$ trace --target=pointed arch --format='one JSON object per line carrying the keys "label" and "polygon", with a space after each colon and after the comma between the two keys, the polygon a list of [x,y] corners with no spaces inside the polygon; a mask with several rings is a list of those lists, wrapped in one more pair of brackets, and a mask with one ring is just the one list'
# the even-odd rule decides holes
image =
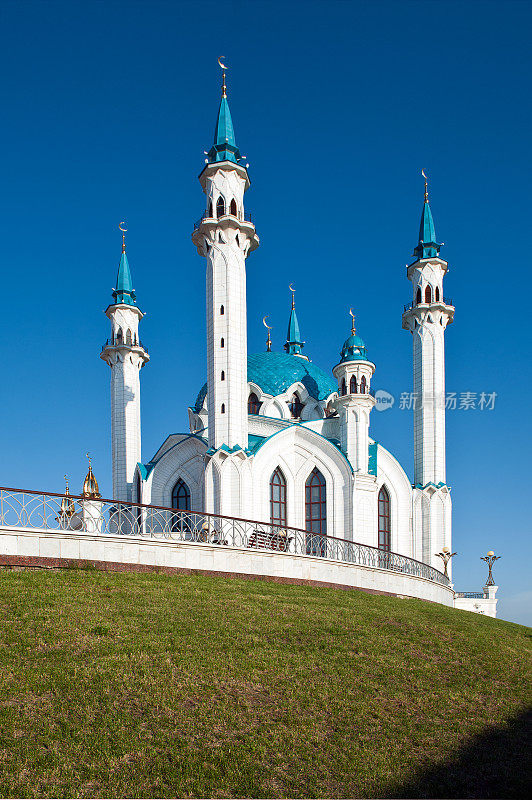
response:
{"label": "pointed arch", "polygon": [[350,380],[350,385],[349,390],[350,394],[354,394],[358,393],[357,379],[355,375],[353,375]]}
{"label": "pointed arch", "polygon": [[216,217],[219,218],[225,215],[226,211],[226,206],[224,197],[221,194],[218,198],[216,205]]}
{"label": "pointed arch", "polygon": [[326,482],[322,473],[315,466],[305,482],[305,527],[307,532],[306,537],[306,550],[307,554],[326,556],[326,548],[327,511],[326,500]]}
{"label": "pointed arch", "polygon": [[248,414],[253,415],[258,415],[261,407],[261,404],[257,396],[254,392],[251,392],[248,398]]}
{"label": "pointed arch", "polygon": [[360,382],[360,393],[362,394],[366,394],[367,392],[367,381],[365,376],[363,375]]}
{"label": "pointed arch", "polygon": [[432,290],[430,285],[427,285],[425,289],[425,303],[429,305],[432,301]]}
{"label": "pointed arch", "polygon": [[440,301],[440,290],[438,286],[435,289],[435,301],[438,302]]}
{"label": "pointed arch", "polygon": [[378,548],[387,552],[391,551],[391,524],[390,501],[390,496],[387,488],[383,485],[380,490],[378,496]]}
{"label": "pointed arch", "polygon": [[[189,487],[183,479],[179,478],[172,489],[171,502],[172,509],[177,509],[182,512],[190,511],[191,507],[191,496]],[[173,515],[172,522],[172,531],[183,531],[188,532],[190,529],[190,520],[187,514],[179,513]]]}
{"label": "pointed arch", "polygon": [[208,209],[208,218],[213,218],[213,207],[212,200],[209,200]]}
{"label": "pointed arch", "polygon": [[416,304],[420,304],[422,301],[422,295],[421,288],[419,287],[417,288],[416,297]]}
{"label": "pointed arch", "polygon": [[123,333],[122,328],[119,328],[116,335],[116,343],[117,345],[121,345],[123,342]]}
{"label": "pointed arch", "polygon": [[224,381],[225,379],[225,372],[223,369],[221,372],[221,381]]}
{"label": "pointed arch", "polygon": [[288,405],[292,418],[299,419],[301,415],[304,405],[301,400],[298,393],[296,391],[292,396]]}
{"label": "pointed arch", "polygon": [[129,328],[126,333],[126,344],[128,345],[132,345],[132,336],[131,331]]}
{"label": "pointed arch", "polygon": [[221,414],[225,414],[225,403],[222,403],[221,406]]}
{"label": "pointed arch", "polygon": [[236,217],[237,215],[237,206],[236,201],[234,198],[231,200],[230,207],[230,214]]}
{"label": "pointed arch", "polygon": [[224,315],[225,313],[224,305],[221,305],[220,308],[220,315]]}
{"label": "pointed arch", "polygon": [[340,392],[342,396],[346,395],[347,393],[347,387],[345,378],[343,378],[341,384],[341,388]]}
{"label": "pointed arch", "polygon": [[280,467],[277,467],[272,474],[270,481],[270,518],[271,524],[283,528],[287,526],[286,481],[285,477]]}

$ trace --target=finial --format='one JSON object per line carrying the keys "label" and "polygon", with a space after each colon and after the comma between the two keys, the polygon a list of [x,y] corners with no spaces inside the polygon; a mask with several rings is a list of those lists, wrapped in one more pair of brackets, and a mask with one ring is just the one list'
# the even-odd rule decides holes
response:
{"label": "finial", "polygon": [[221,60],[224,59],[224,55],[218,58],[218,63],[222,71],[222,98],[227,98],[226,89],[226,72],[225,72],[228,67]]}
{"label": "finial", "polygon": [[92,460],[89,452],[85,453],[89,463],[89,468],[84,482],[82,495],[86,498],[91,499],[96,499],[101,497],[99,490],[98,484],[92,470]]}
{"label": "finial", "polygon": [[65,473],[64,477],[66,485],[65,493],[61,501],[61,507],[60,505],[61,514],[63,517],[71,517],[75,512],[75,507],[73,502],[70,498],[68,477]]}
{"label": "finial", "polygon": [[263,318],[263,322],[264,326],[268,329],[267,344],[267,352],[271,352],[271,341],[270,332],[273,326],[269,326],[266,322],[266,321],[269,316],[270,315],[265,315]]}
{"label": "finial", "polygon": [[126,223],[123,221],[119,223],[119,229],[122,233],[122,253],[125,253],[126,249],[125,242],[125,233],[126,233],[128,229],[124,227]]}
{"label": "finial", "polygon": [[296,291],[293,287],[291,283],[289,286],[289,290],[291,291],[292,295],[292,309],[295,309],[295,291]]}
{"label": "finial", "polygon": [[424,202],[428,204],[428,180],[426,175],[423,169],[422,169],[421,173],[424,178],[425,182]]}
{"label": "finial", "polygon": [[351,308],[350,307],[349,313],[352,318],[351,334],[354,335],[355,335],[356,331],[355,324],[355,316]]}

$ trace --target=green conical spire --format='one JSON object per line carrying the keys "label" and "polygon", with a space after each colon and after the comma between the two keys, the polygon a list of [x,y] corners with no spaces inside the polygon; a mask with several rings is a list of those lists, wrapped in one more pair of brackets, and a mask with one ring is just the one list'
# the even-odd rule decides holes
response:
{"label": "green conical spire", "polygon": [[112,294],[116,304],[136,305],[136,295],[133,289],[130,270],[126,253],[125,238],[125,234],[123,230],[122,235],[122,252],[118,270],[116,286]]}
{"label": "green conical spire", "polygon": [[301,339],[299,325],[295,309],[295,305],[294,290],[290,287],[292,294],[292,303],[287,334],[287,340],[284,346],[285,351],[289,354],[301,354],[304,343]]}
{"label": "green conical spire", "polygon": [[422,170],[422,174],[425,179],[425,186],[424,203],[421,217],[419,233],[419,240],[418,244],[414,250],[413,255],[419,259],[435,257],[439,255],[441,244],[437,242],[433,218],[428,198],[428,189],[427,178]]}
{"label": "green conical spire", "polygon": [[241,160],[240,152],[236,144],[233,125],[227,97],[225,75],[225,67],[223,70],[222,95],[219,108],[214,135],[214,143],[208,154],[209,163],[228,160],[237,163]]}

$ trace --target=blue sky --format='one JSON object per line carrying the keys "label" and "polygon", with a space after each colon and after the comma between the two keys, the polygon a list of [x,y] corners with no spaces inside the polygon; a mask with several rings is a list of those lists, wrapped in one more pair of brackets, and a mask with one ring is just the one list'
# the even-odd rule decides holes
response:
{"label": "blue sky", "polygon": [[[0,9],[1,196],[2,348],[0,484],[61,492],[65,471],[79,492],[86,469],[85,451],[90,450],[104,496],[111,494],[110,455],[109,369],[98,357],[109,328],[103,310],[109,303],[120,253],[119,220],[128,220],[128,254],[139,304],[146,313],[141,332],[152,359],[142,373],[143,456],[146,461],[169,433],[187,430],[187,409],[205,378],[204,263],[189,240],[193,224],[205,207],[197,177],[212,137],[219,96],[219,54],[227,58],[229,97],[238,143],[249,160],[252,186],[246,197],[262,243],[248,261],[248,332],[250,353],[264,348],[263,314],[270,314],[275,348],[284,343],[289,311],[288,282],[296,283],[298,316],[310,358],[330,370],[349,329],[348,307],[356,308],[358,328],[377,367],[373,385],[397,396],[412,389],[411,335],[401,329],[401,310],[412,294],[404,269],[416,242],[423,195],[421,167],[429,173],[431,205],[449,271],[444,292],[454,300],[457,318],[447,333],[447,389],[454,392],[497,392],[494,410],[458,410],[448,412],[448,481],[453,490],[456,588],[479,590],[486,573],[480,557],[490,548],[503,555],[496,565],[501,617],[531,624],[529,475],[531,432],[530,314],[524,302],[529,266],[530,192],[530,32],[532,6],[525,2],[223,2],[4,2]],[[412,475],[412,414],[396,405],[390,411],[372,414],[372,435],[394,453]]]}

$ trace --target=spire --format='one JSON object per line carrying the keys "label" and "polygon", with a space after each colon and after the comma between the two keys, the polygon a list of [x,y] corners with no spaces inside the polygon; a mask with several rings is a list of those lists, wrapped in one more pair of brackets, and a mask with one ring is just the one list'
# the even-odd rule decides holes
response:
{"label": "spire", "polygon": [[71,517],[75,512],[75,507],[73,502],[70,497],[68,477],[64,475],[66,487],[65,488],[65,493],[61,501],[61,515],[64,517]]}
{"label": "spire", "polygon": [[292,302],[287,335],[287,340],[284,346],[285,351],[289,354],[300,355],[305,342],[301,341],[301,336],[298,321],[295,309],[295,290],[290,284],[289,288],[292,294]]}
{"label": "spire", "polygon": [[419,235],[419,242],[414,250],[413,255],[419,259],[437,257],[439,253],[442,243],[438,243],[436,239],[435,227],[431,210],[428,198],[428,181],[423,169],[422,174],[424,178],[425,182],[424,201],[420,224]]}
{"label": "spire", "polygon": [[221,58],[217,60],[222,71],[222,94],[215,129],[213,145],[208,153],[208,163],[224,161],[228,160],[238,164],[241,159],[240,152],[236,144],[233,125],[227,97],[226,74],[227,67],[223,64]]}
{"label": "spire", "polygon": [[85,498],[90,499],[97,499],[101,497],[99,490],[98,484],[92,470],[91,462],[91,458],[88,452],[87,456],[89,463],[88,473],[87,474],[84,481],[82,494]]}
{"label": "spire", "polygon": [[125,236],[127,229],[122,227],[125,223],[121,222],[118,227],[122,233],[122,249],[117,278],[116,287],[113,291],[112,295],[116,304],[136,305],[136,295],[133,289],[130,270],[126,253]]}

